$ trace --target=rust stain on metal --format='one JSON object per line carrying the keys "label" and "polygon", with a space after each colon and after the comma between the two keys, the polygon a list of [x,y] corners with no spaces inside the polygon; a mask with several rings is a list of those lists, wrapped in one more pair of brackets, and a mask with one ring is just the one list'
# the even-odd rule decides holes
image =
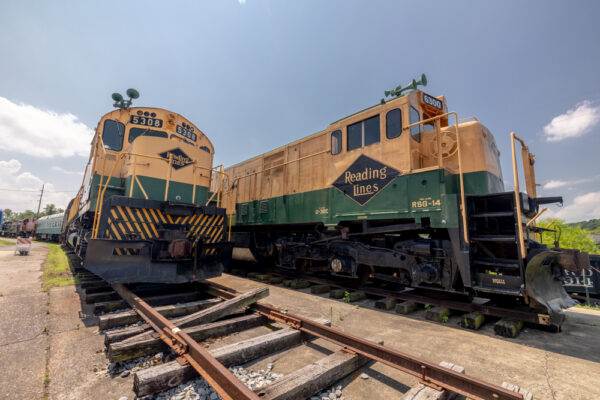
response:
{"label": "rust stain on metal", "polygon": [[[291,313],[283,313],[274,307],[264,304],[257,303],[250,306],[251,309],[272,320],[285,323],[291,326],[299,326],[298,329],[310,335],[327,340],[347,350],[387,365],[421,379],[425,385],[441,388],[464,396],[471,399],[487,400],[492,398],[502,400],[523,400],[523,395],[484,381],[429,362],[339,330]],[[235,297],[237,293],[230,289],[217,284],[205,283],[208,292],[214,295],[227,298]]]}
{"label": "rust stain on metal", "polygon": [[215,390],[219,396],[226,400],[259,400],[259,397],[234,376],[227,368],[217,361],[214,357],[187,334],[133,293],[120,284],[113,284],[113,288],[156,332],[161,334],[160,338],[171,347],[205,379]]}

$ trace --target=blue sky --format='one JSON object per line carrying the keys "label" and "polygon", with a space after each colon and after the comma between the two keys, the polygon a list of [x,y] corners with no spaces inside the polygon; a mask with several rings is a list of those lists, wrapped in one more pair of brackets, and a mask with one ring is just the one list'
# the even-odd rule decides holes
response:
{"label": "blue sky", "polygon": [[[509,134],[512,130],[525,139],[537,157],[536,169],[542,195],[564,195],[565,208],[551,208],[554,215],[571,220],[600,218],[600,78],[599,25],[600,3],[596,1],[559,2],[547,1],[458,2],[436,1],[315,1],[217,0],[160,2],[4,1],[0,7],[0,132],[0,189],[35,190],[45,182],[51,190],[45,200],[64,207],[70,194],[78,188],[89,151],[89,129],[95,127],[101,115],[113,109],[109,94],[135,86],[142,96],[135,104],[168,108],[194,121],[211,139],[216,149],[216,161],[229,165],[320,130],[336,119],[378,102],[385,91],[426,73],[429,81],[426,92],[447,97],[449,108],[464,117],[475,116],[493,132],[501,150],[504,177],[511,178]],[[33,209],[36,204],[37,193],[0,190],[0,208]]]}

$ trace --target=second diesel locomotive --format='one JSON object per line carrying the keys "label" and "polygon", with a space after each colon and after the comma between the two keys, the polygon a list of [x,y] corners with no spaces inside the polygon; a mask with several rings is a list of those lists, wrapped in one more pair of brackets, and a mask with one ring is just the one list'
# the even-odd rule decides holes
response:
{"label": "second diesel locomotive", "polygon": [[119,94],[112,94],[117,109],[106,114],[100,120],[93,138],[89,160],[80,190],[65,210],[62,228],[63,238],[83,260],[84,267],[111,283],[147,282],[176,283],[200,280],[220,275],[224,265],[231,258],[231,246],[228,241],[228,229],[225,209],[219,206],[222,198],[219,192],[209,193],[208,187],[212,176],[219,173],[212,165],[214,150],[210,140],[192,123],[181,115],[161,108],[131,107],[131,99],[139,97],[136,91],[130,89],[127,93],[131,98],[125,101]]}
{"label": "second diesel locomotive", "polygon": [[[563,199],[537,197],[533,155],[519,138],[512,134],[515,191],[505,191],[496,142],[490,131],[475,118],[460,120],[455,112],[448,112],[446,98],[432,96],[416,87],[427,82],[423,74],[421,81],[385,93],[390,99],[334,122],[322,131],[225,169],[233,183],[232,190],[235,218],[233,230],[234,258],[267,262],[298,271],[327,271],[332,275],[360,280],[371,278],[425,290],[517,300],[533,307],[543,305],[559,325],[561,309],[574,304],[560,284],[566,270],[578,274],[590,265],[587,253],[547,246],[537,241],[541,228],[534,226],[542,205]],[[516,164],[515,142],[521,143],[527,193],[520,192]]]}

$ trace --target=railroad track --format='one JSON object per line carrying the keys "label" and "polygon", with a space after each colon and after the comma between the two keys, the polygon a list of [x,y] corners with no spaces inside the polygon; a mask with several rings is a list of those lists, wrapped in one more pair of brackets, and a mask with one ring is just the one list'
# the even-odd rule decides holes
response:
{"label": "railroad track", "polygon": [[268,267],[253,265],[252,270],[235,268],[231,269],[232,274],[244,277],[265,283],[281,284],[295,288],[301,289],[310,287],[311,293],[317,294],[328,293],[333,298],[344,298],[348,301],[360,300],[368,296],[376,300],[375,308],[386,310],[394,309],[401,314],[409,314],[427,307],[426,318],[438,322],[446,321],[449,315],[462,314],[460,324],[465,328],[475,330],[480,329],[486,321],[486,317],[491,317],[494,321],[494,332],[498,335],[511,338],[518,336],[524,325],[550,332],[560,332],[565,316],[562,314],[551,316],[546,313],[500,306],[486,299],[476,298],[471,301],[461,300],[447,297],[447,292],[437,297],[431,294],[423,293],[410,288],[402,290],[385,288],[376,286],[371,282],[359,284],[356,280],[335,278],[310,274],[304,274],[276,267]]}
{"label": "railroad track", "polygon": [[[319,394],[336,396],[334,383],[369,362],[379,362],[418,378],[420,384],[404,395],[404,399],[439,398],[455,393],[473,399],[532,399],[531,394],[512,385],[497,386],[465,374],[463,368],[449,363],[438,365],[387,347],[377,338],[361,338],[331,327],[328,320],[312,320],[257,301],[268,296],[268,287],[261,287],[243,294],[213,283],[162,286],[158,285],[139,285],[128,288],[120,284],[111,285],[87,273],[82,273],[81,286],[87,304],[92,304],[95,312],[103,314],[98,317],[99,331],[105,335],[106,352],[114,372],[120,373],[119,366],[140,359],[147,368],[133,369],[133,390],[139,398],[148,398],[201,376],[207,389],[212,388],[220,398],[237,400],[252,399],[304,399]],[[247,379],[257,376],[245,372],[238,366],[276,352],[285,357],[285,351],[315,338],[321,338],[339,347],[337,351],[284,377],[274,373],[269,366],[258,379]],[[261,326],[271,327],[269,333],[213,349],[206,349],[202,342]],[[205,399],[213,399],[207,390]]]}

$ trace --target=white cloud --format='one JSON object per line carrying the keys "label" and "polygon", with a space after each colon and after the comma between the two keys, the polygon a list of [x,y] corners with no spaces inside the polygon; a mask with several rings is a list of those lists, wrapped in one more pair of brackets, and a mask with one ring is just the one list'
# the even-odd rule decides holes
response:
{"label": "white cloud", "polygon": [[571,186],[580,184],[584,183],[588,183],[597,180],[600,176],[593,177],[567,181],[559,180],[551,180],[543,185],[543,189],[547,190],[551,189],[555,189],[567,186]]}
{"label": "white cloud", "polygon": [[573,137],[581,136],[587,132],[600,121],[600,106],[594,107],[591,102],[586,100],[576,105],[576,108],[569,110],[565,113],[553,118],[550,123],[544,127],[544,132],[546,133],[548,141],[558,141]]}
{"label": "white cloud", "polygon": [[93,131],[72,114],[59,114],[49,110],[43,110],[30,105],[14,103],[0,96],[0,149],[26,154],[31,156],[47,158],[55,157],[88,156]]}
{"label": "white cloud", "polygon": [[51,169],[58,172],[69,175],[75,175],[82,176],[83,174],[83,172],[79,171],[73,171],[67,170],[61,167],[57,166],[53,166]]}
{"label": "white cloud", "polygon": [[75,190],[73,193],[61,192],[56,192],[55,187],[52,183],[44,183],[43,180],[29,172],[21,172],[22,164],[17,160],[13,159],[8,161],[0,160],[0,209],[8,208],[14,211],[21,212],[27,209],[36,211],[42,185],[45,184],[43,197],[41,207],[51,203],[60,208],[65,208],[71,198],[75,195]]}
{"label": "white cloud", "polygon": [[575,197],[572,203],[556,210],[549,210],[549,212],[544,215],[544,218],[549,217],[557,218],[565,220],[568,222],[577,222],[600,218],[600,192],[591,192],[586,194]]}

